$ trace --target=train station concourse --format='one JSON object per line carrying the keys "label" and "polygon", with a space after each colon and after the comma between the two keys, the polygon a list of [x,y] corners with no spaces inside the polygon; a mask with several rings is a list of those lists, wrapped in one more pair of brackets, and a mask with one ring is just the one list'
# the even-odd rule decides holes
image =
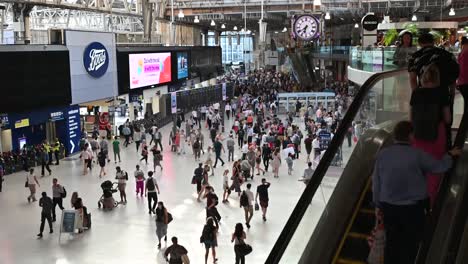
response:
{"label": "train station concourse", "polygon": [[468,122],[466,99],[468,95],[468,2],[461,0],[353,0],[255,1],[117,0],[87,1],[65,0],[0,0],[0,178],[0,264],[146,264],[150,263],[193,264],[278,264],[461,264],[468,263],[468,155],[466,150]]}

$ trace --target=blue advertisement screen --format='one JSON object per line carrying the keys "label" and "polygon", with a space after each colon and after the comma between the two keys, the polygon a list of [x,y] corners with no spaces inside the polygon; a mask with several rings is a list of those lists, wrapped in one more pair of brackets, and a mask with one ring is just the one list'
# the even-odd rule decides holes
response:
{"label": "blue advertisement screen", "polygon": [[177,63],[178,79],[187,78],[188,78],[188,53],[186,52],[178,52],[177,55]]}

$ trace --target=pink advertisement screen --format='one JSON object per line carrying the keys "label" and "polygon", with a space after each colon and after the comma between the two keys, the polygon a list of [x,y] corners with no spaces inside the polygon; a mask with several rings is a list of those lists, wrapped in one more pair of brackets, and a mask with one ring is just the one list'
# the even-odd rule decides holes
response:
{"label": "pink advertisement screen", "polygon": [[165,53],[155,53],[133,54],[129,55],[130,86],[131,89],[136,88],[155,85],[172,81],[171,80],[171,52]]}

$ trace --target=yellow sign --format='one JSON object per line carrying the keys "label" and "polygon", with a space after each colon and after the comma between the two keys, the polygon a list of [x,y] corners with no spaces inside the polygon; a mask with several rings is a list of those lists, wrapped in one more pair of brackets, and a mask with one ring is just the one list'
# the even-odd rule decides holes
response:
{"label": "yellow sign", "polygon": [[15,123],[15,128],[20,128],[29,126],[29,119],[27,118],[25,119],[17,120]]}

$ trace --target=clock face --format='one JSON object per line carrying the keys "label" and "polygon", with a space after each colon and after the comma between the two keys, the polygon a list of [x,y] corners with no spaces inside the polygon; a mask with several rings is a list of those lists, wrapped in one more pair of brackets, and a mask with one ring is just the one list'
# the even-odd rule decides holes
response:
{"label": "clock face", "polygon": [[319,28],[319,23],[317,19],[310,15],[302,15],[296,19],[293,25],[293,30],[296,36],[301,39],[307,41],[311,40],[317,37],[318,36]]}

